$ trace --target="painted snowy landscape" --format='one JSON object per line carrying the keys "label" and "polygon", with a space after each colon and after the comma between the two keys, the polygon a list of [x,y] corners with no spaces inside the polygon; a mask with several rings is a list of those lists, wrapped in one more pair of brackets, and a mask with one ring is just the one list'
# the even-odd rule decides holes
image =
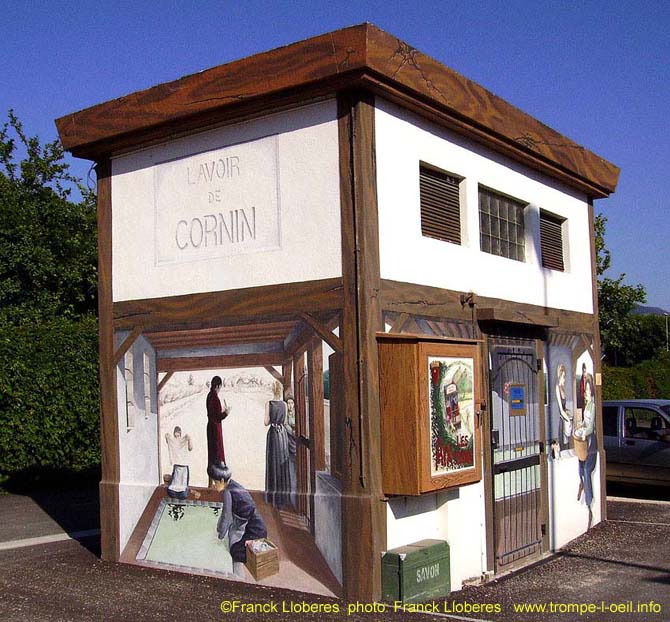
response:
{"label": "painted snowy landscape", "polygon": [[209,370],[189,372],[177,372],[171,377],[160,393],[159,426],[161,474],[172,473],[172,464],[169,457],[166,435],[173,435],[175,427],[181,428],[182,437],[189,435],[192,447],[190,452],[186,446],[179,452],[179,463],[188,465],[190,470],[190,484],[196,486],[207,486],[206,400],[212,376],[219,375],[224,382],[219,397],[222,404],[226,403],[230,408],[230,414],[222,423],[226,460],[233,472],[233,478],[250,490],[265,490],[265,450],[267,429],[264,425],[265,404],[272,398],[272,389],[275,379],[262,367],[241,370]]}

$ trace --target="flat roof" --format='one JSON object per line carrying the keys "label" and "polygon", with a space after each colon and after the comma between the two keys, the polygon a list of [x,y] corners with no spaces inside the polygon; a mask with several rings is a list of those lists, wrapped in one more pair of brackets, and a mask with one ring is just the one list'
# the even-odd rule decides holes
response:
{"label": "flat roof", "polygon": [[196,131],[273,111],[346,90],[361,89],[379,95],[581,190],[593,197],[606,197],[615,190],[619,173],[618,167],[557,132],[484,88],[372,24],[365,23],[332,32],[216,67],[91,107],[56,119],[56,125],[64,148],[75,156],[99,161],[112,155]]}

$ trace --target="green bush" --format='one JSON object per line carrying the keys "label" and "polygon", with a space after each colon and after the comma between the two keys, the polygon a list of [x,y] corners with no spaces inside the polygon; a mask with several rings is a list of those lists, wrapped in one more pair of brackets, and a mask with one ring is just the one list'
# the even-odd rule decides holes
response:
{"label": "green bush", "polygon": [[670,399],[670,358],[666,352],[662,352],[655,358],[644,361],[632,367],[617,367],[603,366],[603,400],[626,399]]}
{"label": "green bush", "polygon": [[0,481],[26,473],[61,469],[76,473],[97,468],[100,460],[99,431],[99,396],[97,320],[92,314],[78,319],[60,318],[34,325],[18,326],[6,325],[0,327]]}
{"label": "green bush", "polygon": [[635,399],[635,389],[630,368],[611,367],[603,364],[603,400],[628,399]]}

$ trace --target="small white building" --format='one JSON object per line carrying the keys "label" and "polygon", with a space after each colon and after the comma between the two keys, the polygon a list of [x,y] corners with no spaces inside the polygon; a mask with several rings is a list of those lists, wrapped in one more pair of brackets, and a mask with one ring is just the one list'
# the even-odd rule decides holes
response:
{"label": "small white building", "polygon": [[[593,202],[615,191],[619,169],[472,82],[374,26],[365,23],[182,78],[58,119],[57,126],[65,149],[97,163],[100,265],[100,342],[103,460],[101,510],[103,558],[255,581],[254,569],[233,575],[228,544],[216,537],[223,498],[208,486],[207,382],[214,375],[222,377],[220,401],[231,410],[222,425],[226,459],[235,480],[248,491],[278,553],[279,571],[258,583],[361,599],[380,597],[382,552],[426,537],[449,541],[452,590],[468,579],[504,572],[554,551],[605,517]],[[186,501],[168,498],[165,481],[177,459],[189,467],[190,491]],[[277,385],[296,405],[268,427],[265,407]],[[272,429],[291,438],[288,449],[275,449]],[[276,490],[275,468],[281,468],[288,490]]]}

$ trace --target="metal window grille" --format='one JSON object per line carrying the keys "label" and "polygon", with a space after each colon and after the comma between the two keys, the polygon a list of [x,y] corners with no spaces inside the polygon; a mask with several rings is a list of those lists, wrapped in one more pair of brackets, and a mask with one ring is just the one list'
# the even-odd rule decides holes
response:
{"label": "metal window grille", "polygon": [[461,245],[459,185],[461,179],[447,173],[420,166],[420,189],[421,227],[422,235]]}
{"label": "metal window grille", "polygon": [[542,210],[540,211],[540,231],[541,243],[542,265],[553,270],[564,271],[563,242],[563,237],[562,232],[564,219],[558,217]]}
{"label": "metal window grille", "polygon": [[520,261],[525,261],[525,251],[524,204],[515,200],[487,189],[479,188],[480,239],[481,250],[488,253]]}
{"label": "metal window grille", "polygon": [[143,355],[143,367],[144,371],[143,375],[144,385],[144,396],[145,418],[150,416],[151,411],[151,385],[150,362],[149,354],[145,352]]}
{"label": "metal window grille", "polygon": [[135,427],[135,417],[136,411],[134,399],[134,363],[132,350],[128,350],[124,356],[124,375],[126,394],[126,425],[128,432]]}

